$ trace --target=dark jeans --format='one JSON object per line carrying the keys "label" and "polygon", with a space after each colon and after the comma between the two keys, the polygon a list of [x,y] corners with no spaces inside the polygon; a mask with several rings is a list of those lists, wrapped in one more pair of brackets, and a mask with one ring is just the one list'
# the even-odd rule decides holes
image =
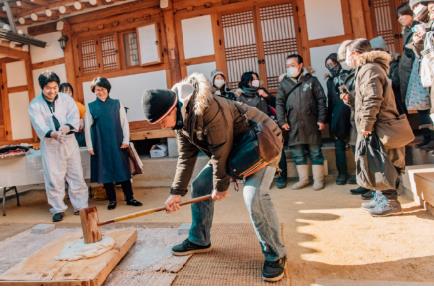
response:
{"label": "dark jeans", "polygon": [[[130,180],[126,180],[128,181],[120,182],[126,201],[129,201],[133,199],[133,192],[131,182]],[[116,197],[115,184],[113,183],[104,183],[104,187],[109,201],[116,201]]]}
{"label": "dark jeans", "polygon": [[302,144],[300,145],[295,145],[290,147],[290,150],[293,158],[296,165],[306,165],[308,162],[308,154],[311,160],[312,164],[313,165],[323,165],[324,163],[324,158],[321,149],[321,145]]}
{"label": "dark jeans", "polygon": [[340,139],[336,139],[335,142],[335,148],[336,164],[339,176],[340,175],[344,175],[348,176],[347,166],[346,149],[347,143],[343,141]]}

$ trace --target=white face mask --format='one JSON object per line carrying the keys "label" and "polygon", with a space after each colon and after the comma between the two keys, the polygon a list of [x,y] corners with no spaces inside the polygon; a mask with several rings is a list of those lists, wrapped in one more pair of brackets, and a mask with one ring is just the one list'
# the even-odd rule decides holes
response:
{"label": "white face mask", "polygon": [[225,85],[225,80],[221,79],[216,79],[214,82],[214,86],[219,89]]}
{"label": "white face mask", "polygon": [[351,59],[351,55],[352,54],[348,53],[346,55],[345,63],[348,67],[353,68],[354,66],[353,62],[354,62],[352,58]]}
{"label": "white face mask", "polygon": [[259,80],[252,80],[252,85],[251,83],[252,87],[258,88],[260,85],[260,84]]}
{"label": "white face mask", "polygon": [[287,69],[287,76],[290,77],[294,78],[298,76],[299,74],[299,69],[295,67],[290,67],[288,68]]}

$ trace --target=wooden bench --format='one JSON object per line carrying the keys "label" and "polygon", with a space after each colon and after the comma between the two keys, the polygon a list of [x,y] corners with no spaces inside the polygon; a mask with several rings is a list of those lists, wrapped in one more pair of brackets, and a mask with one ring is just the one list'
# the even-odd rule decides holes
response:
{"label": "wooden bench", "polygon": [[135,140],[153,139],[160,138],[175,138],[175,131],[171,129],[163,129],[160,124],[151,124],[146,121],[138,121],[136,122],[130,122],[130,139],[134,141]]}

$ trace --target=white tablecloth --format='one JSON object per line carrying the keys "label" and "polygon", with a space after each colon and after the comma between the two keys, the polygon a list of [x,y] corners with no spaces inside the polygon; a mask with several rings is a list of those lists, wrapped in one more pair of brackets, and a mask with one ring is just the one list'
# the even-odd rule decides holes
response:
{"label": "white tablecloth", "polygon": [[[0,187],[22,186],[43,184],[44,182],[43,172],[41,158],[41,152],[38,150],[31,150],[24,156],[20,156],[2,159],[0,159]],[[81,148],[80,150],[83,169],[85,179],[90,179],[90,156],[88,153],[86,148]]]}

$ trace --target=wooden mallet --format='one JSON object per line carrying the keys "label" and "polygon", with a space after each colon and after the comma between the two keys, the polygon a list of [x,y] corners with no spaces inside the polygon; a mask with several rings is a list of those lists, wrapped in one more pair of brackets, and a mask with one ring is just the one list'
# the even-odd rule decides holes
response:
{"label": "wooden mallet", "polygon": [[[122,216],[102,222],[99,222],[98,218],[97,209],[96,207],[87,208],[80,210],[80,216],[83,233],[84,241],[86,243],[94,243],[100,241],[102,238],[102,234],[100,230],[101,226],[131,219],[147,215],[166,210],[165,205],[164,207],[154,208],[140,211],[130,214]],[[205,196],[194,198],[184,202],[182,202],[178,205],[183,206],[204,201],[211,199],[211,195],[205,195]]]}

